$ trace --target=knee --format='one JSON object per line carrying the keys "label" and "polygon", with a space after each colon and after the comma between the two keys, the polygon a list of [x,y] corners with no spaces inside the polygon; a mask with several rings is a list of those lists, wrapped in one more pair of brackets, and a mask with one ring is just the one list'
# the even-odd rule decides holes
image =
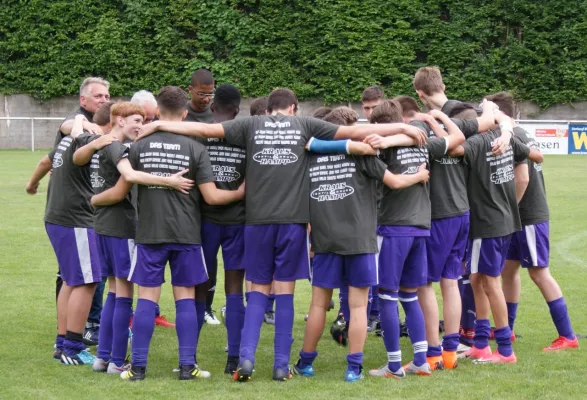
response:
{"label": "knee", "polygon": [[529,268],[529,273],[530,277],[535,284],[539,287],[543,286],[545,284],[552,279],[552,278],[549,272],[548,268]]}

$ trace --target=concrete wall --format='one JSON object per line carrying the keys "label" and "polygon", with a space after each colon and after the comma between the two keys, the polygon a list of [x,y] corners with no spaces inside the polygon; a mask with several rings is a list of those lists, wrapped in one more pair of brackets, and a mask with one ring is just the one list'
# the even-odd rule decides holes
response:
{"label": "concrete wall", "polygon": [[[40,102],[27,95],[6,95],[0,94],[0,117],[46,117],[63,118],[74,111],[80,106],[77,96],[71,96],[55,98],[44,102]],[[577,120],[587,120],[587,102],[582,102],[564,105],[557,105],[541,111],[535,104],[528,102],[519,103],[520,119]],[[23,121],[14,120],[10,121],[0,120],[0,149],[31,149],[31,120]],[[61,120],[48,121],[34,120],[35,148],[40,149],[52,148]],[[300,105],[300,115],[310,115],[313,110],[323,105],[320,100],[303,101]],[[244,99],[241,105],[241,116],[249,115],[249,109],[250,99]],[[347,104],[343,105],[352,106],[361,116],[360,103]]]}

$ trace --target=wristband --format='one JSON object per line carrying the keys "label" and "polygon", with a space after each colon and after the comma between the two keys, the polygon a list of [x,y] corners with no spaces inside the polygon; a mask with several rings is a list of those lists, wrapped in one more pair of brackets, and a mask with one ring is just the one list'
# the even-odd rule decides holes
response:
{"label": "wristband", "polygon": [[350,139],[342,140],[322,140],[312,137],[308,144],[308,150],[312,152],[319,153],[343,153],[348,154],[348,146],[350,142]]}

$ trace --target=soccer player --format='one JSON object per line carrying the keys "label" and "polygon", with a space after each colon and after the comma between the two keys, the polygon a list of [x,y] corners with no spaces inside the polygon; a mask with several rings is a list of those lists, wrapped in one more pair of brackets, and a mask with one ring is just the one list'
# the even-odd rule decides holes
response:
{"label": "soccer player", "polygon": [[[130,150],[129,161],[135,170],[149,173],[158,176],[168,176],[189,167],[188,177],[198,185],[188,195],[159,186],[138,186],[138,224],[136,233],[137,251],[137,262],[128,279],[139,286],[137,306],[133,320],[132,367],[120,375],[123,380],[141,380],[145,378],[148,352],[154,328],[155,314],[164,278],[165,265],[170,262],[172,284],[176,308],[176,328],[179,346],[179,380],[185,380],[210,377],[210,373],[201,370],[195,362],[198,326],[195,303],[195,286],[208,280],[201,244],[200,223],[201,196],[209,205],[218,205],[240,200],[244,197],[244,187],[234,190],[218,190],[214,183],[215,179],[207,152],[202,144],[188,138],[167,132],[160,132],[134,143]],[[181,124],[186,115],[187,94],[178,87],[168,86],[161,89],[157,99],[160,110],[160,121],[142,126],[147,127],[153,124],[168,121],[176,121]]]}
{"label": "soccer player", "polygon": [[134,93],[130,101],[131,103],[141,105],[143,108],[145,113],[145,117],[143,120],[143,124],[147,124],[157,119],[158,115],[158,109],[157,102],[154,96],[150,91],[145,90],[141,90],[135,93]]}
{"label": "soccer player", "polygon": [[81,169],[72,163],[73,153],[78,146],[97,140],[103,145],[113,141],[109,136],[82,134],[85,116],[80,114],[75,117],[70,134],[64,137],[52,151],[40,161],[28,183],[26,189],[29,194],[35,194],[40,181],[52,168],[52,176],[49,183],[45,216],[45,227],[58,261],[60,277],[64,280],[57,301],[57,310],[58,326],[54,357],[66,365],[79,365],[92,364],[95,358],[87,351],[83,341],[83,333],[97,283],[101,282],[100,263],[93,223],[94,215],[89,201],[93,193],[91,185],[91,170],[97,166],[89,164]]}
{"label": "soccer player", "polygon": [[214,90],[215,82],[214,77],[210,71],[206,69],[199,69],[192,74],[191,85],[188,87],[191,98],[187,105],[188,114],[184,121],[190,121],[208,123],[212,123],[214,120],[212,113],[210,109],[210,105],[214,98],[215,88]]}
{"label": "soccer player", "polygon": [[160,129],[202,137],[223,137],[230,143],[246,149],[247,157],[247,185],[244,262],[247,277],[253,284],[246,310],[240,348],[240,362],[234,378],[240,381],[249,380],[253,371],[255,355],[268,296],[273,281],[276,295],[276,313],[273,379],[280,381],[291,378],[288,365],[292,341],[293,312],[293,294],[296,280],[309,278],[307,227],[309,220],[309,177],[307,171],[309,158],[304,149],[311,137],[326,139],[351,138],[361,140],[371,133],[390,134],[405,133],[423,142],[425,134],[417,128],[404,124],[391,124],[355,126],[338,126],[310,117],[296,117],[298,102],[294,93],[288,89],[276,89],[269,95],[268,110],[272,115],[248,117],[218,124],[184,123],[166,123],[156,122],[145,127],[144,135]]}
{"label": "soccer player", "polygon": [[365,89],[362,94],[362,106],[361,106],[364,117],[369,120],[372,113],[375,107],[382,103],[384,99],[384,93],[383,89],[379,86],[370,86]]}
{"label": "soccer player", "polygon": [[[345,300],[350,311],[347,325],[349,344],[348,365],[344,381],[354,382],[363,378],[362,369],[363,351],[367,330],[367,306],[370,287],[377,285],[377,265],[376,258],[377,248],[376,225],[377,201],[377,182],[382,182],[395,190],[428,180],[428,172],[423,164],[417,173],[410,175],[394,175],[387,171],[385,163],[372,156],[355,156],[351,154],[350,145],[361,145],[373,150],[369,145],[344,141],[327,142],[311,139],[308,150],[320,153],[330,145],[339,147],[344,153],[326,155],[314,153],[310,156],[310,220],[312,228],[312,249],[315,253],[311,279],[312,285],[312,299],[300,358],[292,371],[297,374],[308,377],[314,376],[313,362],[317,356],[317,345],[323,331],[334,288],[347,287],[348,296]],[[346,107],[338,107],[324,119],[340,125],[353,125],[359,117],[355,112]]]}
{"label": "soccer player", "polygon": [[251,116],[260,115],[266,115],[267,111],[267,105],[268,99],[266,95],[265,97],[261,97],[254,100],[250,103],[250,114]]}
{"label": "soccer player", "polygon": [[[518,174],[521,168],[527,178],[521,182],[522,189],[517,191],[518,205],[522,226],[522,230],[514,233],[507,253],[505,267],[502,273],[502,283],[508,311],[508,323],[513,335],[515,318],[520,295],[521,285],[519,274],[520,264],[527,269],[532,281],[537,285],[549,307],[552,319],[559,336],[551,345],[543,349],[546,352],[580,347],[578,341],[571,324],[566,304],[560,288],[557,282],[552,276],[548,267],[549,257],[549,213],[542,170],[542,165],[527,159],[527,165],[523,163],[515,166],[515,175],[516,189],[520,186]],[[512,119],[514,115],[515,105],[513,98],[509,93],[502,92],[485,97],[497,104],[502,112]],[[533,148],[538,148],[537,143],[531,139],[525,130],[518,126],[514,126],[514,134],[525,144]]]}
{"label": "soccer player", "polygon": [[330,107],[323,106],[318,108],[312,113],[312,117],[317,118],[323,120],[325,116],[329,114],[332,110]]}
{"label": "soccer player", "polygon": [[[520,230],[520,221],[516,198],[516,192],[514,178],[514,162],[523,160],[529,157],[537,161],[542,161],[543,157],[534,149],[529,148],[514,137],[510,142],[510,147],[504,154],[496,155],[495,144],[500,134],[496,131],[491,131],[485,134],[472,136],[467,142],[450,152],[450,156],[463,156],[468,169],[467,187],[470,209],[470,230],[467,254],[467,266],[475,299],[476,319],[474,346],[463,354],[468,358],[475,359],[481,363],[513,363],[517,362],[511,343],[511,330],[508,325],[506,302],[501,286],[500,277],[504,264],[512,233]],[[496,325],[495,336],[498,347],[496,352],[492,352],[488,343],[490,330],[489,317],[490,309]],[[500,124],[501,130],[513,133],[511,119],[500,112],[495,112],[495,118]]]}

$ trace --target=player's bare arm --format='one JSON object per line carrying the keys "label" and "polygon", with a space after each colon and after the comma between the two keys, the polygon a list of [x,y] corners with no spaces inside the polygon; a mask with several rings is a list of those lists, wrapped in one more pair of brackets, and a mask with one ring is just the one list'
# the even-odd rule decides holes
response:
{"label": "player's bare arm", "polygon": [[403,189],[418,183],[424,183],[428,182],[429,178],[429,172],[426,168],[426,164],[422,164],[419,168],[417,173],[413,174],[394,174],[387,170],[384,175],[383,183],[390,188],[396,190]]}
{"label": "player's bare arm", "polygon": [[27,193],[33,195],[37,193],[38,186],[41,179],[50,171],[52,167],[52,162],[47,155],[40,160],[35,169],[25,188]]}
{"label": "player's bare arm", "polygon": [[176,190],[186,195],[194,186],[194,181],[183,177],[188,172],[188,168],[168,177],[154,175],[140,171],[137,171],[133,169],[128,159],[124,158],[119,161],[117,165],[118,170],[127,182],[138,184],[153,186],[165,186]]}
{"label": "player's bare arm", "polygon": [[361,141],[371,134],[377,134],[381,136],[387,136],[399,134],[404,134],[413,138],[416,140],[418,145],[420,146],[426,143],[426,133],[417,127],[402,123],[388,123],[386,124],[354,125],[352,126],[340,126],[337,131],[334,139],[350,139],[358,141]]}
{"label": "player's bare arm", "polygon": [[118,180],[115,186],[91,197],[91,203],[93,207],[103,206],[107,206],[119,203],[126,197],[131,189],[132,184],[125,180],[122,175]]}
{"label": "player's bare arm", "polygon": [[522,163],[515,166],[514,171],[514,179],[516,190],[516,196],[518,205],[522,199],[527,188],[529,183],[529,172],[527,163]]}
{"label": "player's bare arm", "polygon": [[73,163],[78,166],[83,166],[89,163],[94,153],[109,145],[113,142],[117,140],[114,136],[109,134],[110,135],[104,135],[93,141],[83,146],[76,150],[73,156]]}
{"label": "player's bare arm", "polygon": [[210,124],[195,122],[181,122],[161,121],[157,121],[143,126],[140,134],[138,135],[137,140],[147,136],[157,131],[165,131],[188,136],[203,138],[224,138],[225,133],[222,124]]}
{"label": "player's bare arm", "polygon": [[217,188],[215,182],[209,182],[207,183],[199,184],[198,187],[204,199],[208,204],[213,205],[222,205],[227,204],[244,199],[245,195],[245,183],[241,184],[237,190],[222,190]]}

